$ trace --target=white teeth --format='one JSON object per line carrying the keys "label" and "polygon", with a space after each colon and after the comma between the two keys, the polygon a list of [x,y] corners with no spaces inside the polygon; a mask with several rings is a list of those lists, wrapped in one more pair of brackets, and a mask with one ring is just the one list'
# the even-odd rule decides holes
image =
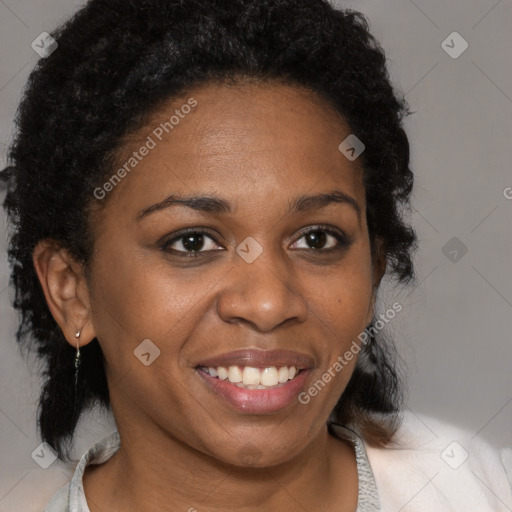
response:
{"label": "white teeth", "polygon": [[260,373],[259,369],[251,367],[245,367],[243,371],[243,384],[247,386],[250,385],[259,385],[260,383]]}
{"label": "white teeth", "polygon": [[291,366],[258,368],[246,366],[238,366],[232,365],[227,368],[222,366],[205,368],[212,377],[216,377],[221,380],[226,380],[240,387],[248,389],[264,389],[285,383],[289,380],[293,379],[297,374],[298,370],[295,366]]}
{"label": "white teeth", "polygon": [[265,386],[273,386],[278,384],[278,373],[276,367],[272,366],[274,367],[265,368],[261,373],[261,384]]}
{"label": "white teeth", "polygon": [[281,383],[283,383],[287,381],[289,377],[289,372],[288,367],[284,366],[286,367],[280,367],[278,371],[278,381]]}
{"label": "white teeth", "polygon": [[228,371],[225,367],[219,366],[221,367],[217,367],[217,375],[220,380],[226,380],[228,377]]}
{"label": "white teeth", "polygon": [[241,369],[237,366],[230,366],[228,369],[228,380],[233,383],[238,383],[242,382],[243,379]]}

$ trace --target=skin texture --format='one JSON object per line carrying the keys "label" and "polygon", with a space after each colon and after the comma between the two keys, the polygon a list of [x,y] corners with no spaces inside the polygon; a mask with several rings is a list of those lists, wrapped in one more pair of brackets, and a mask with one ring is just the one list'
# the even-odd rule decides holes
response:
{"label": "skin texture", "polygon": [[[91,511],[180,510],[216,511],[311,510],[355,511],[357,502],[357,469],[352,446],[327,434],[326,420],[347,384],[356,362],[356,357],[305,406],[295,400],[279,413],[259,415],[238,412],[207,387],[194,368],[201,360],[242,348],[295,350],[310,355],[315,362],[306,389],[326,372],[372,319],[375,293],[386,265],[380,256],[372,261],[365,212],[365,194],[360,167],[338,151],[338,145],[351,132],[340,116],[311,92],[280,84],[244,84],[237,86],[211,84],[189,91],[187,95],[160,106],[145,127],[129,138],[119,156],[120,165],[143,144],[154,129],[192,96],[199,104],[114,188],[93,216],[95,248],[88,280],[81,266],[51,242],[41,242],[34,252],[34,262],[50,308],[70,344],[76,346],[75,332],[81,328],[80,345],[85,345],[97,336],[105,356],[112,407],[123,445],[107,463],[86,469],[84,487]],[[231,213],[207,213],[180,206],[159,210],[137,221],[137,213],[172,194],[218,196],[231,204]],[[289,202],[299,196],[336,191],[349,195],[359,204],[360,214],[348,203],[335,203],[297,213],[289,212]],[[185,228],[205,228],[213,238],[205,237],[200,257],[189,257],[180,238],[163,251],[161,246]],[[301,231],[323,224],[350,237],[350,245],[343,248],[331,234],[315,249]],[[250,235],[263,247],[263,253],[250,265],[235,252],[237,246]],[[146,367],[133,353],[143,339],[150,339],[161,350],[160,356]],[[258,456],[251,462],[242,456],[252,450]],[[323,254],[321,248],[338,247],[332,254]]]}

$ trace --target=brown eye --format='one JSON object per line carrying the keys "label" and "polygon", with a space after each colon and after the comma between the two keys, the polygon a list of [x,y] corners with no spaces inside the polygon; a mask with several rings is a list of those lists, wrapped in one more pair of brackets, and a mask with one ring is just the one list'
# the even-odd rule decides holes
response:
{"label": "brown eye", "polygon": [[203,234],[192,234],[182,237],[182,246],[188,251],[200,251],[203,247],[205,242]]}
{"label": "brown eye", "polygon": [[311,231],[305,235],[306,242],[311,248],[316,249],[322,249],[326,243],[328,238],[325,232],[320,230],[316,231]]}
{"label": "brown eye", "polygon": [[212,236],[205,232],[195,230],[197,231],[190,231],[174,237],[166,242],[162,245],[162,250],[177,253],[184,256],[197,256],[202,253],[217,250],[219,248],[217,243]]}
{"label": "brown eye", "polygon": [[[335,251],[349,246],[351,242],[346,235],[329,228],[316,227],[301,233],[299,240],[294,245],[293,249],[308,249],[324,253]],[[302,240],[305,240],[300,244],[298,243]]]}

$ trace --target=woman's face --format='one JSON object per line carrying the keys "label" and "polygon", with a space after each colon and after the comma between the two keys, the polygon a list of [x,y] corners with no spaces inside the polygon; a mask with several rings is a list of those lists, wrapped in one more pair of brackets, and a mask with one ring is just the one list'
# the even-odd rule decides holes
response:
{"label": "woman's face", "polygon": [[[337,148],[350,133],[343,121],[312,93],[281,85],[231,87],[209,84],[165,105],[129,143],[119,158],[119,168],[131,169],[102,201],[103,207],[94,217],[95,246],[89,285],[91,312],[90,320],[105,355],[112,406],[118,427],[154,435],[163,434],[215,458],[238,465],[271,466],[291,459],[318,435],[351,376],[357,358],[352,359],[339,372],[332,369],[373,317],[373,290],[382,273],[372,268],[362,173],[357,161],[351,162]],[[206,368],[230,367],[228,379],[267,383],[266,389],[245,389],[207,373]],[[330,370],[331,378],[308,400],[297,398]],[[302,371],[293,379],[293,370],[279,370],[293,365]],[[275,388],[276,379],[289,380]]]}

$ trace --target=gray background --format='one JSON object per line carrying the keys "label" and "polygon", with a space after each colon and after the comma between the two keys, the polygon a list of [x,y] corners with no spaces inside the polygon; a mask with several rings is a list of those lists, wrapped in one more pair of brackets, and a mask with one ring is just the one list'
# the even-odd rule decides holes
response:
{"label": "gray background", "polygon": [[[512,445],[512,347],[511,340],[512,324],[512,242],[509,229],[512,222],[512,202],[503,192],[512,185],[510,166],[512,131],[512,4],[511,0],[431,1],[422,0],[352,1],[342,4],[365,13],[371,22],[371,30],[386,50],[392,81],[404,94],[414,114],[405,121],[412,148],[412,165],[416,178],[411,219],[422,244],[416,259],[419,287],[402,289],[385,282],[381,293],[382,311],[397,300],[405,307],[390,324],[387,332],[394,337],[407,368],[409,381],[408,408],[422,417],[428,428],[428,416],[434,416],[477,433],[497,447]],[[36,431],[35,418],[40,379],[31,360],[24,362],[13,339],[18,319],[10,305],[11,290],[7,287],[8,271],[5,251],[7,242],[5,216],[0,212],[0,317],[0,512],[42,509],[30,504],[30,495],[37,486],[43,504],[68,478],[69,472],[56,463],[43,471],[30,456],[40,443]],[[12,140],[14,112],[30,70],[39,57],[29,45],[43,30],[49,32],[83,2],[64,0],[0,0],[0,106],[0,157],[5,163],[5,147]],[[96,411],[80,425],[75,455],[81,454],[91,443],[115,428],[111,416]],[[440,45],[455,30],[470,44],[467,50],[454,60]],[[458,43],[449,39],[447,44],[459,48]]]}

